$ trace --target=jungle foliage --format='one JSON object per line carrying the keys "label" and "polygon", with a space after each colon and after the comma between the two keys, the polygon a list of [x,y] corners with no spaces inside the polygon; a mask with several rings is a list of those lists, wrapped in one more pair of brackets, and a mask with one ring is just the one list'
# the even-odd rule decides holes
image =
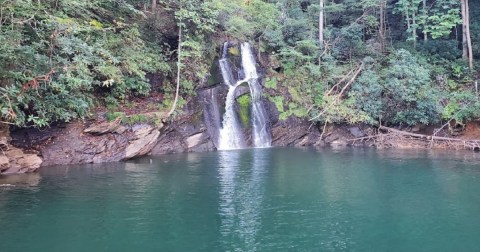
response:
{"label": "jungle foliage", "polygon": [[[336,122],[406,125],[427,124],[452,119],[463,121],[477,119],[480,115],[480,104],[475,84],[475,66],[471,69],[464,57],[462,38],[463,28],[460,2],[455,0],[350,0],[326,1],[323,10],[318,0],[97,0],[84,1],[63,0],[0,0],[0,122],[24,126],[42,127],[57,121],[68,121],[89,116],[92,108],[98,105],[122,104],[133,97],[149,95],[153,91],[163,94],[165,108],[173,101],[177,63],[179,59],[182,104],[195,94],[195,90],[206,85],[214,62],[224,41],[250,41],[257,51],[267,76],[265,87],[268,99],[274,102],[283,120],[292,114],[321,123]],[[469,0],[470,30],[474,58],[480,56],[480,3]],[[324,43],[319,42],[319,12],[324,14]],[[180,28],[182,28],[182,52],[178,53]],[[150,76],[163,76],[159,82]]]}

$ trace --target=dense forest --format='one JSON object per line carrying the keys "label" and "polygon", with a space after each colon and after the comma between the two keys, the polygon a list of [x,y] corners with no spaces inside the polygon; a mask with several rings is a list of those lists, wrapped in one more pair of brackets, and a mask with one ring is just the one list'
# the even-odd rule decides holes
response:
{"label": "dense forest", "polygon": [[[249,41],[254,47],[265,70],[265,98],[275,103],[282,119],[294,115],[320,123],[366,123],[374,125],[401,125],[430,124],[453,119],[460,123],[480,118],[480,108],[476,78],[477,60],[480,56],[480,1],[460,0],[221,0],[0,0],[0,120],[2,124],[10,124],[22,127],[44,127],[58,121],[68,121],[91,116],[93,108],[100,106],[110,107],[121,106],[136,97],[148,96],[154,93],[162,95],[163,101],[156,109],[177,113],[178,109],[196,94],[196,90],[212,84],[209,80],[224,41]],[[178,89],[180,99],[175,98]]]}

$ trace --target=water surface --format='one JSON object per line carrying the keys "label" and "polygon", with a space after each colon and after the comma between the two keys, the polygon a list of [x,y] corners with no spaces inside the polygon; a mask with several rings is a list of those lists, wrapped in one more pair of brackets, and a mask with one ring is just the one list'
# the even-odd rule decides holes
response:
{"label": "water surface", "polygon": [[44,168],[39,174],[1,178],[0,197],[0,251],[479,251],[480,244],[480,164],[478,155],[470,152],[412,152],[361,150],[250,149],[246,150],[198,154],[185,154],[143,159],[125,163]]}

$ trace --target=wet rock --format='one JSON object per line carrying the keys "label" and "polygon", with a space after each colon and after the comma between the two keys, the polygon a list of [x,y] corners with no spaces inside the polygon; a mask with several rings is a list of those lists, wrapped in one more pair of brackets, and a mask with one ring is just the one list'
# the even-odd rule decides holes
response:
{"label": "wet rock", "polygon": [[200,99],[203,109],[203,121],[205,124],[212,142],[215,144],[218,143],[219,134],[219,130],[222,124],[222,116],[219,108],[224,108],[224,99],[220,99],[219,97],[225,97],[227,92],[226,86],[222,84],[223,85],[218,85],[211,88],[199,91],[199,95]]}
{"label": "wet rock", "polygon": [[353,137],[351,133],[349,128],[340,125],[330,124],[327,128],[326,126],[326,131],[324,134],[324,139],[325,143],[330,145],[333,146],[340,146],[347,145],[349,139]]}
{"label": "wet rock", "polygon": [[250,95],[250,90],[248,86],[244,85],[240,85],[240,87],[239,85],[235,91],[235,98],[237,98],[241,96],[246,94]]}
{"label": "wet rock", "polygon": [[321,145],[320,134],[317,127],[313,125],[307,121],[293,116],[290,116],[287,120],[283,121],[279,121],[273,125],[271,130],[272,134],[272,145],[275,146],[312,146]]}
{"label": "wet rock", "polygon": [[[198,152],[211,151],[215,150],[215,146],[210,135],[207,130],[206,126],[202,120],[189,121],[185,118],[168,126],[161,134],[156,145],[151,152],[152,155],[159,155],[175,153],[192,152]],[[204,116],[200,115],[200,119]]]}
{"label": "wet rock", "polygon": [[207,142],[202,143],[189,149],[189,152],[202,152],[215,151],[216,149],[215,145],[211,141],[207,141]]}
{"label": "wet rock", "polygon": [[146,130],[147,129],[142,129],[140,133],[141,134],[136,134],[137,139],[132,142],[129,143],[125,149],[125,158],[123,159],[129,159],[145,155],[149,153],[155,145],[160,134],[160,130],[154,129],[150,130],[147,135]]}
{"label": "wet rock", "polygon": [[[220,123],[220,118],[219,111],[214,111],[210,109],[205,110],[206,107],[216,107],[210,103],[212,96],[214,100],[217,89],[213,88],[211,89],[207,89],[202,91],[197,99],[190,102],[184,110],[184,115],[162,129],[162,131],[155,146],[150,153],[153,155],[159,155],[175,153],[211,151],[215,150],[214,139],[218,138],[217,128]],[[206,122],[211,124],[211,126],[207,128]],[[199,104],[203,104],[203,106],[199,106]]]}
{"label": "wet rock", "polygon": [[202,152],[211,151],[215,150],[215,147],[212,141],[211,142],[209,136],[206,132],[202,132],[191,136],[187,138],[186,139],[185,141],[189,152]]}
{"label": "wet rock", "polygon": [[342,147],[347,146],[347,141],[346,141],[342,139],[338,139],[336,140],[335,140],[331,142],[330,143],[331,146],[334,147]]}
{"label": "wet rock", "polygon": [[182,136],[174,129],[170,128],[170,126],[168,126],[168,130],[163,131],[158,140],[157,143],[151,151],[152,156],[153,155],[158,155],[187,152],[187,146],[185,146],[185,144],[182,140]]}
{"label": "wet rock", "polygon": [[189,149],[194,147],[200,144],[204,139],[208,138],[209,137],[205,135],[207,134],[202,133],[198,133],[198,134],[193,135],[189,137],[185,140]]}
{"label": "wet rock", "polygon": [[358,138],[366,136],[366,135],[362,130],[361,131],[359,127],[352,127],[348,129],[350,130],[349,131],[354,137]]}
{"label": "wet rock", "polygon": [[68,124],[64,127],[53,127],[45,131],[39,131],[34,129],[26,130],[22,130],[13,134],[15,141],[39,150],[44,160],[43,165],[45,166],[63,164],[96,163],[120,161],[148,154],[156,144],[161,131],[159,127],[146,124],[139,124],[132,126],[113,126],[109,123],[99,127],[90,127],[89,134],[85,134],[84,123],[80,121],[76,121]]}
{"label": "wet rock", "polygon": [[320,137],[320,132],[315,124],[313,124],[307,120],[292,116],[289,117],[285,120],[279,120],[279,113],[274,103],[267,100],[263,100],[266,111],[269,116],[269,121],[271,122],[272,146],[294,146],[298,147],[315,146],[323,146],[324,144]]}

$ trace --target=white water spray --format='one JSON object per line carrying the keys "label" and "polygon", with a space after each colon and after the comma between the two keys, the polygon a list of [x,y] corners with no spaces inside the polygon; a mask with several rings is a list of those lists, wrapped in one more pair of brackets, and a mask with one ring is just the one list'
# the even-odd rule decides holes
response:
{"label": "white water spray", "polygon": [[245,148],[245,144],[243,134],[235,112],[235,91],[238,86],[246,81],[249,85],[252,99],[252,126],[253,141],[255,147],[270,147],[271,143],[271,139],[267,129],[267,125],[266,114],[261,101],[261,92],[262,92],[256,67],[256,61],[249,43],[241,43],[242,65],[243,72],[245,77],[241,80],[235,81],[228,57],[228,41],[224,45],[222,57],[219,62],[224,84],[228,86],[229,88],[226,100],[225,113],[223,120],[223,125],[219,133],[219,137],[218,150],[225,150]]}
{"label": "white water spray", "polygon": [[252,102],[253,131],[253,138],[255,147],[261,147],[263,148],[271,146],[271,139],[269,134],[267,130],[267,126],[266,113],[263,106],[261,99],[262,90],[259,83],[259,79],[256,67],[256,63],[255,58],[249,43],[241,43],[242,61],[242,65],[245,75],[245,79],[248,79],[248,82],[251,94]]}
{"label": "white water spray", "polygon": [[219,139],[218,148],[219,150],[240,149],[245,147],[244,139],[243,134],[238,121],[234,106],[235,106],[235,91],[237,87],[242,82],[234,83],[233,73],[228,60],[227,55],[228,44],[227,41],[224,45],[222,58],[219,62],[221,70],[224,83],[229,88],[226,99],[225,110],[225,114],[223,120],[223,125],[219,133]]}

